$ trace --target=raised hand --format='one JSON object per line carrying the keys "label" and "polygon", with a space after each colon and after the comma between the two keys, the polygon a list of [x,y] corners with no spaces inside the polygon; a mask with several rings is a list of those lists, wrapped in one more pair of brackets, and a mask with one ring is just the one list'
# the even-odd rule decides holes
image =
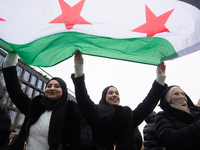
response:
{"label": "raised hand", "polygon": [[159,64],[156,71],[157,74],[165,75],[166,67],[165,63],[163,62]]}
{"label": "raised hand", "polygon": [[83,60],[82,53],[78,50],[77,49],[74,55],[74,64],[77,65],[83,65]]}

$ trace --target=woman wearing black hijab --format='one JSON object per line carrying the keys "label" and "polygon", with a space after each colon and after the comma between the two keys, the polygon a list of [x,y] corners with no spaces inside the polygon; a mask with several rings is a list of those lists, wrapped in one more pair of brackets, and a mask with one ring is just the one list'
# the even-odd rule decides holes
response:
{"label": "woman wearing black hijab", "polygon": [[[161,94],[165,89],[164,83],[165,77],[164,75],[165,71],[165,67],[164,63],[158,67],[157,71],[159,75],[157,79],[153,84],[152,88],[145,99],[138,106],[135,110],[131,110],[128,106],[124,107],[119,105],[120,99],[118,90],[113,86],[109,86],[104,89],[102,93],[102,97],[98,105],[97,105],[92,101],[87,93],[84,80],[83,69],[83,61],[82,54],[76,51],[74,58],[75,64],[75,74],[72,74],[72,78],[75,86],[75,90],[76,98],[80,107],[82,113],[87,122],[89,123],[92,129],[93,135],[93,145],[92,150],[114,150],[112,149],[121,150],[138,150],[138,148],[135,141],[134,130],[137,126],[141,124],[142,122],[153,110],[161,96]],[[157,92],[160,91],[161,93]]]}
{"label": "woman wearing black hijab", "polygon": [[18,57],[17,54],[8,54],[4,62],[3,71],[4,77],[6,84],[7,90],[9,94],[11,99],[18,109],[25,115],[25,119],[18,136],[14,143],[10,148],[10,150],[23,150],[25,144],[27,149],[30,150],[80,150],[80,124],[79,115],[77,109],[77,103],[67,100],[68,95],[67,86],[65,82],[61,78],[55,77],[50,80],[46,85],[45,91],[45,95],[38,95],[32,99],[27,96],[21,89],[20,83],[19,83],[16,70],[16,65],[18,61]]}

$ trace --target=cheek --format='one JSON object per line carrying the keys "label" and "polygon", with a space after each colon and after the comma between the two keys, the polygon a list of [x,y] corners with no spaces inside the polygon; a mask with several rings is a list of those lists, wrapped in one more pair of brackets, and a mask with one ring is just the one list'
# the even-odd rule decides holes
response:
{"label": "cheek", "polygon": [[58,92],[61,97],[63,93],[62,90],[59,90]]}
{"label": "cheek", "polygon": [[106,97],[106,101],[109,101],[110,97],[108,94]]}
{"label": "cheek", "polygon": [[49,92],[47,91],[49,90],[45,89],[45,95]]}

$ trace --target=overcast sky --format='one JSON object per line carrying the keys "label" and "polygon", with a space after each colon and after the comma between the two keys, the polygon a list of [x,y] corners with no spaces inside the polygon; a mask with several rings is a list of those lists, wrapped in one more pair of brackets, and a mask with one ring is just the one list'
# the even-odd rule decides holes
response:
{"label": "overcast sky", "polygon": [[[157,66],[150,65],[111,59],[91,56],[83,55],[84,61],[84,69],[86,86],[89,94],[92,99],[97,105],[101,97],[101,93],[106,86],[113,85],[118,88],[121,100],[120,104],[124,106],[127,105],[133,109],[144,99],[151,87],[153,82],[156,77],[156,70]],[[197,102],[200,96],[200,51],[175,59],[171,60],[165,62],[166,66],[166,83],[169,85],[179,85],[190,97],[194,103],[198,103]],[[74,91],[74,86],[71,79],[71,75],[74,71],[74,66],[73,57],[53,67],[42,68],[47,72],[53,76],[58,76],[65,80],[69,89]],[[139,127],[141,132],[145,123],[143,122]],[[155,109],[156,112],[160,111],[159,105]]]}

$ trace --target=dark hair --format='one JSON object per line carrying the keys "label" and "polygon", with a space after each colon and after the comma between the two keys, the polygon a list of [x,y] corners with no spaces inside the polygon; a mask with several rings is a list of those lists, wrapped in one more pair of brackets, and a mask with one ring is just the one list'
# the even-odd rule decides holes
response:
{"label": "dark hair", "polygon": [[99,104],[104,103],[108,104],[106,101],[106,97],[107,91],[108,91],[110,87],[113,87],[117,89],[115,86],[111,85],[111,86],[108,86],[103,90],[101,100],[100,99]]}
{"label": "dark hair", "polygon": [[55,80],[59,83],[62,89],[63,93],[66,92],[68,96],[67,83],[66,85],[65,80],[64,82],[61,78],[57,77],[53,77],[53,78],[49,80],[46,84],[46,85],[45,89],[47,87],[50,81]]}
{"label": "dark hair", "polygon": [[13,128],[12,130],[11,128],[10,133],[13,132],[15,133],[16,132]]}

